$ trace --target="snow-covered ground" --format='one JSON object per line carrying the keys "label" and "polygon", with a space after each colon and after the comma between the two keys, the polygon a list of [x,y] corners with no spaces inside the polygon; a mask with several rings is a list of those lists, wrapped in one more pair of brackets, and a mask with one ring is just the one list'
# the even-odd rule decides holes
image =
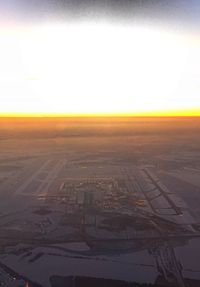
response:
{"label": "snow-covered ground", "polygon": [[187,182],[191,184],[196,185],[198,187],[200,187],[200,170],[198,171],[197,169],[196,171],[194,170],[180,169],[182,170],[178,170],[171,172],[169,172],[170,175],[177,178]]}
{"label": "snow-covered ground", "polygon": [[[50,287],[49,278],[53,275],[68,276],[72,275],[87,276],[103,278],[121,279],[122,280],[142,282],[154,282],[158,274],[153,257],[146,251],[111,256],[107,255],[95,255],[91,256],[85,255],[78,255],[60,250],[55,247],[44,248],[40,247],[35,249],[33,253],[30,256],[24,257],[11,254],[6,256],[1,256],[1,261],[9,267],[13,269],[20,274],[25,275],[32,280],[41,284],[46,287]],[[84,243],[74,243],[72,244],[66,244],[62,247],[69,249],[79,249],[85,248]],[[30,262],[31,257],[33,259],[36,254],[43,254],[41,257],[34,261]]]}

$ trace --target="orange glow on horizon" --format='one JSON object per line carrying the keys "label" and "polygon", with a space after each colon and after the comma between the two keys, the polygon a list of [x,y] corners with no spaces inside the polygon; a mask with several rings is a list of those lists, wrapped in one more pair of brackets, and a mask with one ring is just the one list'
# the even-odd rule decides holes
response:
{"label": "orange glow on horizon", "polygon": [[99,113],[89,114],[81,113],[77,114],[73,113],[69,114],[59,113],[0,113],[0,118],[6,117],[11,118],[23,118],[21,117],[28,118],[40,118],[44,117],[55,118],[66,118],[77,118],[82,117],[87,118],[94,117],[200,117],[200,109],[195,109],[197,110],[183,110],[175,111],[177,110],[171,111],[152,111],[148,112],[128,113]]}

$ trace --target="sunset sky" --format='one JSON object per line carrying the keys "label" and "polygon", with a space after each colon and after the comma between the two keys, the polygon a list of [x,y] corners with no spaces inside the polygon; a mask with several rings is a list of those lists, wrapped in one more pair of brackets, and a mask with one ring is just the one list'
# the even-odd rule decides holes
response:
{"label": "sunset sky", "polygon": [[116,6],[112,0],[101,6],[87,2],[84,6],[78,0],[75,5],[68,1],[27,1],[8,1],[0,4],[1,19],[0,24],[0,116],[45,115],[133,115],[200,115],[200,27],[198,17],[200,10],[200,5],[198,1],[174,1],[174,4],[165,6],[162,1],[154,1],[158,4],[145,5],[138,4],[142,1],[123,2],[130,4],[122,5],[119,0]]}

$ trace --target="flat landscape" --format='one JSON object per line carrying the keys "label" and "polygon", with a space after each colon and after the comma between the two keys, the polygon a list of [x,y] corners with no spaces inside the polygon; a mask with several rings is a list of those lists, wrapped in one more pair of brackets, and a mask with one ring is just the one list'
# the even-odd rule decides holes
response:
{"label": "flat landscape", "polygon": [[[187,287],[200,286],[200,161],[200,118],[181,118],[17,118],[0,118],[0,281],[7,286],[19,286],[19,282],[27,282],[28,286],[52,287],[61,282],[59,286],[74,286],[73,280],[104,280],[126,284],[131,282],[151,284],[155,286],[170,286]],[[85,286],[83,282],[79,286]]]}

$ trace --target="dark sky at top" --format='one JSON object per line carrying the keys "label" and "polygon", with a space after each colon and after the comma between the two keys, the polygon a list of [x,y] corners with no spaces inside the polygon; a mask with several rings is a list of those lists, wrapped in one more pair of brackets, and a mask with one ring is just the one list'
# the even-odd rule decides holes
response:
{"label": "dark sky at top", "polygon": [[60,21],[68,19],[95,18],[130,20],[137,20],[138,18],[146,20],[156,20],[166,22],[176,22],[182,24],[197,24],[200,18],[200,0],[145,0],[69,0],[0,0],[0,6],[1,20],[30,21],[37,22],[55,19]]}

